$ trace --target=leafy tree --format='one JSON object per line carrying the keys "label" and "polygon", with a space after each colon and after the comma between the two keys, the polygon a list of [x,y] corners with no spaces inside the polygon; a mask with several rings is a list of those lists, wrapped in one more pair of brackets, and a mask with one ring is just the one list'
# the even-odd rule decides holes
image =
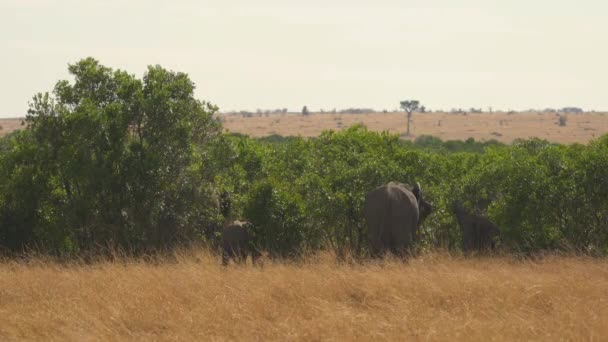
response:
{"label": "leafy tree", "polygon": [[[92,58],[87,58],[67,67],[75,82],[58,81],[51,97],[48,93],[34,95],[27,117],[28,128],[17,137],[7,157],[10,161],[4,165],[6,173],[15,174],[4,185],[3,209],[0,218],[0,230],[22,229],[19,234],[29,236],[10,246],[17,249],[33,243],[51,250],[74,253],[112,244],[134,251],[142,251],[148,248],[161,248],[196,239],[200,228],[212,215],[208,212],[209,186],[197,170],[206,166],[196,164],[204,159],[208,145],[219,134],[219,124],[212,116],[217,107],[194,99],[194,85],[186,74],[169,71],[159,66],[150,66],[141,80],[123,71],[109,69]],[[28,216],[27,227],[15,228],[13,218]],[[35,199],[25,203],[26,191],[36,191]]]}
{"label": "leafy tree", "polygon": [[407,130],[406,135],[410,136],[410,128],[411,118],[412,112],[419,110],[421,108],[418,100],[406,100],[400,102],[400,106],[407,114]]}

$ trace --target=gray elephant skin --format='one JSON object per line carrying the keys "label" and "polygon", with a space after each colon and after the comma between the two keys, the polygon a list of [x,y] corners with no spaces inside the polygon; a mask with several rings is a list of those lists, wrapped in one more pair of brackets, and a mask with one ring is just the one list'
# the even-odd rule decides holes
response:
{"label": "gray elephant skin", "polygon": [[466,255],[472,252],[483,253],[495,249],[495,240],[499,235],[499,228],[486,217],[485,216],[473,213],[469,213],[459,201],[454,201],[452,205],[452,210],[456,217],[461,230],[463,250]]}
{"label": "gray elephant skin", "polygon": [[222,264],[226,266],[231,258],[237,263],[241,263],[245,262],[248,255],[251,255],[253,264],[255,264],[256,260],[260,255],[259,251],[254,247],[253,234],[251,230],[251,225],[249,222],[236,220],[223,226],[221,243],[222,251]]}
{"label": "gray elephant skin", "polygon": [[373,190],[367,194],[364,205],[363,213],[367,223],[370,252],[373,257],[382,257],[388,250],[399,257],[405,257],[416,240],[418,231],[421,221],[432,212],[432,205],[422,199],[422,192],[419,185],[410,190],[407,185],[395,182],[391,182]]}

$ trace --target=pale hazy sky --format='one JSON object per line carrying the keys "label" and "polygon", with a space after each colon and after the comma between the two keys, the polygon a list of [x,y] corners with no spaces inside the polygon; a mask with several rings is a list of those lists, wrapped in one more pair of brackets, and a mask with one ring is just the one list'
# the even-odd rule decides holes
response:
{"label": "pale hazy sky", "polygon": [[141,77],[147,65],[158,64],[170,69],[188,73],[197,86],[197,98],[217,104],[222,111],[263,108],[287,108],[298,111],[305,104],[313,110],[351,107],[396,108],[400,100],[413,98],[434,109],[481,107],[512,109],[577,106],[587,109],[608,110],[608,0],[563,1],[559,0],[365,0],[310,0],[306,1],[252,0],[195,1],[127,0],[88,1],[82,0],[0,0],[0,116],[23,116],[32,94],[51,90],[57,80],[67,78],[67,64],[91,55],[109,67],[124,69]]}

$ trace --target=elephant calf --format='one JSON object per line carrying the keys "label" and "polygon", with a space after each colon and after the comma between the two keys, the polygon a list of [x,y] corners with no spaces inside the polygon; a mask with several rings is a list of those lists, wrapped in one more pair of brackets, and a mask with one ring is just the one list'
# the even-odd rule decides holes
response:
{"label": "elephant calf", "polygon": [[227,265],[230,258],[239,263],[245,262],[248,255],[251,255],[253,264],[255,264],[256,260],[260,255],[259,251],[253,246],[253,235],[250,229],[251,223],[244,221],[234,221],[223,226],[222,233],[222,240],[221,244],[222,250],[222,261],[223,265]]}
{"label": "elephant calf", "polygon": [[463,251],[467,254],[472,251],[482,252],[495,249],[495,239],[499,234],[499,228],[486,217],[484,216],[468,212],[460,202],[455,201],[452,208],[461,229],[462,237]]}

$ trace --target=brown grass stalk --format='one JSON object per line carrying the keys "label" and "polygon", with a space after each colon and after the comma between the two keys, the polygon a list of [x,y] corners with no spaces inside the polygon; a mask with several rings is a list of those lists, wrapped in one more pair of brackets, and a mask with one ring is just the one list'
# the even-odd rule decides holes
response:
{"label": "brown grass stalk", "polygon": [[608,264],[606,260],[581,257],[547,257],[539,261],[514,261],[507,257],[481,258],[461,258],[439,253],[422,256],[405,263],[395,260],[359,264],[337,263],[331,255],[322,255],[297,264],[266,261],[263,267],[241,266],[220,267],[218,258],[204,251],[178,254],[166,262],[152,263],[130,259],[86,265],[79,263],[60,264],[40,258],[26,262],[6,261],[0,263],[0,340],[71,340],[75,341],[118,340],[458,340],[600,340],[608,337]]}

